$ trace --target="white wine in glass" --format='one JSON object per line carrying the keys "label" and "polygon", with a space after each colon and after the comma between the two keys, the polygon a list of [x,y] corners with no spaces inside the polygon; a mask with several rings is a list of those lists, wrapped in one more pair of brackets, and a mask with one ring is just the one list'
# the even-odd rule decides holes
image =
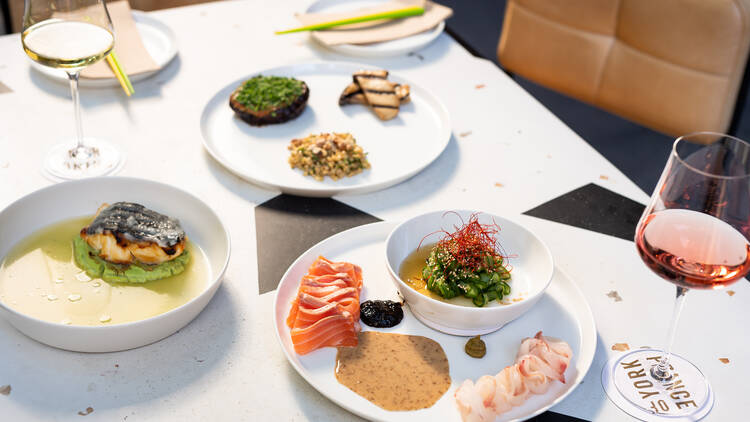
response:
{"label": "white wine in glass", "polygon": [[24,25],[22,36],[22,44],[25,52],[33,60],[45,66],[65,70],[69,77],[74,110],[76,137],[73,141],[66,141],[55,146],[47,155],[43,168],[46,174],[56,179],[68,180],[110,174],[117,170],[122,161],[120,152],[106,141],[83,136],[78,85],[80,73],[83,69],[107,56],[114,47],[114,37],[111,20],[103,0],[25,0]]}

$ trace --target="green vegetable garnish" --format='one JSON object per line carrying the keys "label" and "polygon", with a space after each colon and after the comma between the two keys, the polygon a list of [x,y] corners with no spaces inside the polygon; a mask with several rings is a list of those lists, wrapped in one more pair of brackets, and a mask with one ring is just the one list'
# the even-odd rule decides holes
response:
{"label": "green vegetable garnish", "polygon": [[446,299],[461,296],[470,298],[475,306],[481,307],[493,300],[499,301],[505,296],[510,294],[511,289],[507,281],[511,279],[510,271],[506,266],[504,257],[500,254],[495,235],[499,230],[496,225],[484,225],[479,223],[476,215],[472,215],[469,221],[453,233],[449,233],[433,247],[422,273],[427,289]]}
{"label": "green vegetable garnish", "polygon": [[486,346],[483,340],[478,335],[468,340],[465,346],[465,352],[470,356],[476,358],[482,358],[486,353]]}
{"label": "green vegetable garnish", "polygon": [[296,100],[302,94],[304,90],[302,82],[292,78],[272,76],[266,76],[258,75],[246,81],[242,86],[235,98],[235,100],[251,110],[256,111],[286,107]]}
{"label": "green vegetable garnish", "polygon": [[186,249],[178,258],[156,265],[135,264],[124,265],[107,262],[98,256],[98,251],[92,248],[80,237],[76,236],[73,241],[75,261],[78,267],[85,271],[91,278],[100,278],[106,282],[129,283],[143,283],[169,277],[183,272],[191,259]]}

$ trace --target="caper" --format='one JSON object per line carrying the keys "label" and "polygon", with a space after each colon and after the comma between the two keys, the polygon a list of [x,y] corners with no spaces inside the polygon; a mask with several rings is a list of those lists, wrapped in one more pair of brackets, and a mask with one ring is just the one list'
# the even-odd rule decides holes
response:
{"label": "caper", "polygon": [[465,352],[470,356],[476,358],[481,358],[485,356],[486,352],[486,346],[483,340],[480,339],[480,336],[475,336],[468,340],[465,346]]}

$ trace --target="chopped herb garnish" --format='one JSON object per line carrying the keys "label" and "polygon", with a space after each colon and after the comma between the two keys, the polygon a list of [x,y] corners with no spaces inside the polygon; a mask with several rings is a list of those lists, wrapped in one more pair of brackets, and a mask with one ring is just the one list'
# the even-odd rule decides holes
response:
{"label": "chopped herb garnish", "polygon": [[254,111],[285,107],[289,105],[302,95],[304,90],[302,82],[292,78],[272,76],[265,76],[259,75],[250,79],[244,83],[235,98],[237,102]]}

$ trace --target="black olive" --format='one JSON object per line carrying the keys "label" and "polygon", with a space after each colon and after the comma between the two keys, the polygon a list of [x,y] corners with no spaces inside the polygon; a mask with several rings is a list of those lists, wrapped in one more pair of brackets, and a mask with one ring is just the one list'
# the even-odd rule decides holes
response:
{"label": "black olive", "polygon": [[369,326],[379,328],[385,328],[392,327],[400,323],[404,316],[401,303],[388,300],[369,300],[362,303],[360,307],[360,317],[362,322]]}

